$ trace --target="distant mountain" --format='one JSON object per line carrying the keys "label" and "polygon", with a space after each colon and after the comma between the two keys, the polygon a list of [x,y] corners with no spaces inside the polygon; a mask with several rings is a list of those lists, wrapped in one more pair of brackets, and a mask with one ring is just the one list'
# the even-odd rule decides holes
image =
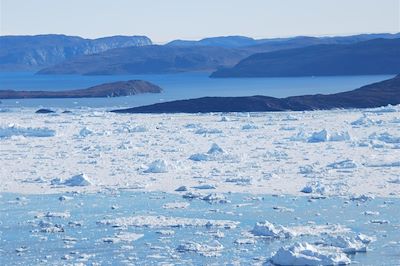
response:
{"label": "distant mountain", "polygon": [[364,34],[348,36],[317,37],[301,36],[285,38],[255,39],[243,36],[226,36],[205,38],[197,41],[187,40],[175,40],[166,44],[166,46],[211,46],[231,48],[241,48],[255,52],[266,52],[303,47],[308,46],[322,44],[349,44],[364,41],[380,38],[389,39],[400,38],[400,33],[394,34],[383,33],[379,34]]}
{"label": "distant mountain", "polygon": [[78,57],[44,69],[38,72],[40,74],[73,74],[96,75],[127,74],[143,74],[166,73],[172,73],[190,71],[212,71],[222,66],[233,66],[241,59],[249,55],[248,51],[243,51],[218,47],[206,47],[202,46],[194,47],[193,46],[185,47],[151,45],[149,46],[120,48],[116,49],[108,50],[102,53]]}
{"label": "distant mountain", "polygon": [[263,96],[237,97],[207,97],[195,99],[174,101],[127,109],[115,110],[112,112],[121,113],[197,113],[220,112],[253,112],[276,111],[286,111],[291,110],[295,111],[316,110],[340,108],[371,108],[383,106],[400,104],[400,74],[394,78],[362,87],[352,91],[326,95],[319,94],[313,95],[297,96],[285,98],[278,98]]}
{"label": "distant mountain", "polygon": [[0,99],[10,99],[33,98],[82,98],[105,97],[114,97],[129,96],[138,94],[143,93],[159,93],[163,90],[159,87],[149,82],[138,80],[130,80],[128,81],[122,81],[102,84],[85,89],[70,90],[60,91],[24,91],[4,90],[0,90]]}
{"label": "distant mountain", "polygon": [[170,42],[165,45],[167,46],[210,46],[219,47],[234,48],[248,46],[255,45],[259,42],[258,41],[252,38],[241,36],[223,36],[219,37],[213,37],[202,39],[198,41],[180,40],[175,40]]}
{"label": "distant mountain", "polygon": [[36,70],[82,55],[92,54],[102,52],[110,49],[123,47],[151,45],[152,43],[150,39],[144,36],[114,36],[96,39],[86,39],[74,36],[58,35],[36,35],[34,36],[0,36],[0,71],[9,71]]}
{"label": "distant mountain", "polygon": [[352,44],[338,44],[307,46],[302,48],[283,50],[266,53],[260,53],[252,55],[242,60],[232,68],[221,69],[213,73],[210,77],[271,77],[294,76],[321,76],[344,75],[361,75],[394,74],[400,72],[400,39],[376,39]]}

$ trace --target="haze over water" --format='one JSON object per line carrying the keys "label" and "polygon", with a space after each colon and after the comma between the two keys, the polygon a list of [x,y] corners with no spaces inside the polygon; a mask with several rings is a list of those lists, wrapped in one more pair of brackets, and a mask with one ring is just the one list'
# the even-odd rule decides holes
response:
{"label": "haze over water", "polygon": [[317,93],[328,94],[352,90],[371,83],[391,78],[391,75],[314,77],[266,78],[249,78],[215,79],[208,78],[209,73],[189,73],[154,75],[107,75],[91,76],[69,75],[36,75],[31,72],[9,72],[0,74],[0,89],[27,90],[48,90],[56,91],[61,90],[80,89],[104,83],[125,80],[140,79],[152,82],[163,89],[162,94],[143,94],[130,97],[102,98],[60,99],[32,99],[2,100],[2,107],[15,107],[19,106],[30,107],[97,107],[133,107],[165,101],[211,96],[241,96],[262,95],[282,98],[283,97]]}

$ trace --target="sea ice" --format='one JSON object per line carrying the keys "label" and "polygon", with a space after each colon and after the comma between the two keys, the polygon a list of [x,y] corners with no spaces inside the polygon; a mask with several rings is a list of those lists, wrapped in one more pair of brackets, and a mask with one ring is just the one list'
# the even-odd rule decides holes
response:
{"label": "sea ice", "polygon": [[346,256],[346,254],[339,251],[320,251],[317,246],[305,242],[303,243],[296,243],[291,246],[286,247],[282,247],[270,258],[271,262],[277,265],[286,266],[314,266],[337,265],[343,265],[350,264],[351,260]]}
{"label": "sea ice", "polygon": [[357,168],[357,164],[353,161],[349,159],[345,160],[337,162],[330,164],[327,165],[327,167],[334,169],[350,169]]}
{"label": "sea ice", "polygon": [[81,173],[81,174],[76,175],[71,177],[60,183],[60,185],[71,186],[88,186],[92,184],[90,180],[86,175]]}
{"label": "sea ice", "polygon": [[102,220],[98,223],[104,224],[111,225],[115,227],[124,227],[128,226],[143,227],[153,228],[176,227],[186,227],[190,226],[197,227],[220,227],[229,229],[234,228],[239,224],[239,222],[227,220],[217,220],[201,219],[178,217],[154,216],[139,216],[123,217],[112,219],[106,220]]}
{"label": "sea ice", "polygon": [[26,128],[18,127],[14,124],[11,124],[7,127],[0,127],[0,139],[3,138],[9,138],[13,136],[34,137],[51,137],[55,136],[55,131],[48,128],[34,128],[30,127]]}
{"label": "sea ice", "polygon": [[166,161],[164,160],[159,159],[154,161],[153,161],[144,172],[147,173],[166,173],[168,169],[168,165]]}
{"label": "sea ice", "polygon": [[278,225],[276,226],[271,223],[267,221],[263,221],[265,222],[257,222],[251,232],[254,236],[258,236],[274,238],[289,238],[293,236],[293,234],[290,230],[285,227]]}
{"label": "sea ice", "polygon": [[217,241],[215,241],[210,245],[197,243],[192,241],[188,241],[188,242],[183,243],[178,246],[177,249],[178,252],[194,252],[204,256],[209,257],[219,256],[221,252],[222,252],[224,248],[222,244]]}
{"label": "sea ice", "polygon": [[328,131],[324,129],[324,130],[318,132],[314,132],[307,140],[307,142],[312,143],[324,142],[331,141],[346,141],[351,139],[351,138],[348,132],[333,132],[329,133]]}

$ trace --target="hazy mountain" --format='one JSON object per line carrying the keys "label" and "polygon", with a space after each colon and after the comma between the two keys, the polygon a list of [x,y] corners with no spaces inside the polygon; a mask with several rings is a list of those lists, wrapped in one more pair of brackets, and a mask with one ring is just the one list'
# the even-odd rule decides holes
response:
{"label": "hazy mountain", "polygon": [[266,52],[287,49],[297,48],[314,45],[323,44],[349,44],[364,41],[380,38],[391,39],[396,38],[400,38],[400,33],[396,34],[382,33],[380,34],[364,34],[348,36],[318,37],[302,36],[283,38],[255,39],[243,36],[226,36],[205,38],[197,41],[187,40],[175,40],[165,44],[168,46],[211,46],[231,48],[241,48],[250,50],[256,52]]}
{"label": "hazy mountain", "polygon": [[39,74],[81,74],[88,75],[111,74],[132,74],[171,73],[189,71],[212,71],[222,66],[232,66],[241,59],[249,55],[249,52],[218,47],[191,46],[183,47],[152,45],[151,46],[133,47],[122,48],[109,50],[102,53],[85,56],[63,62],[54,66],[46,68],[40,71]]}
{"label": "hazy mountain", "polygon": [[394,78],[362,87],[352,91],[326,95],[319,94],[313,95],[297,96],[285,98],[278,98],[263,96],[237,97],[207,97],[195,99],[174,101],[127,109],[118,110],[112,111],[119,113],[197,113],[220,112],[252,112],[275,111],[284,111],[291,110],[295,111],[314,110],[341,108],[371,108],[383,106],[400,104],[400,74]]}
{"label": "hazy mountain", "polygon": [[209,46],[222,47],[231,48],[248,46],[255,45],[259,42],[258,41],[252,38],[241,36],[223,36],[219,37],[213,37],[202,39],[198,41],[180,40],[175,40],[170,42],[165,45],[167,46]]}
{"label": "hazy mountain", "polygon": [[272,52],[255,54],[244,59],[232,68],[218,70],[211,75],[213,77],[271,77],[294,76],[320,76],[343,75],[361,75],[394,74],[400,72],[400,39],[376,39],[368,41],[351,44],[340,44],[318,45]]}
{"label": "hazy mountain", "polygon": [[96,39],[86,39],[74,36],[58,35],[37,35],[33,36],[0,36],[0,71],[35,70],[61,62],[67,59],[73,58],[77,56],[97,53],[105,51],[110,49],[122,47],[135,46],[151,45],[152,43],[150,39],[144,36],[114,36]]}

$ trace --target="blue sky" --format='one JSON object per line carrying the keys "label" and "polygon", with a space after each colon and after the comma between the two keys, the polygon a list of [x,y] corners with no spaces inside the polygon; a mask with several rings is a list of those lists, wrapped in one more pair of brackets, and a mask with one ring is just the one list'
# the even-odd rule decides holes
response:
{"label": "blue sky", "polygon": [[242,35],[258,38],[275,37],[283,37],[299,35],[348,35],[361,33],[400,32],[400,0],[217,0],[146,0],[140,1],[130,0],[0,0],[0,35],[10,35],[56,33],[75,35],[92,38],[113,35],[147,35],[158,44],[174,39],[198,39],[209,36]]}

